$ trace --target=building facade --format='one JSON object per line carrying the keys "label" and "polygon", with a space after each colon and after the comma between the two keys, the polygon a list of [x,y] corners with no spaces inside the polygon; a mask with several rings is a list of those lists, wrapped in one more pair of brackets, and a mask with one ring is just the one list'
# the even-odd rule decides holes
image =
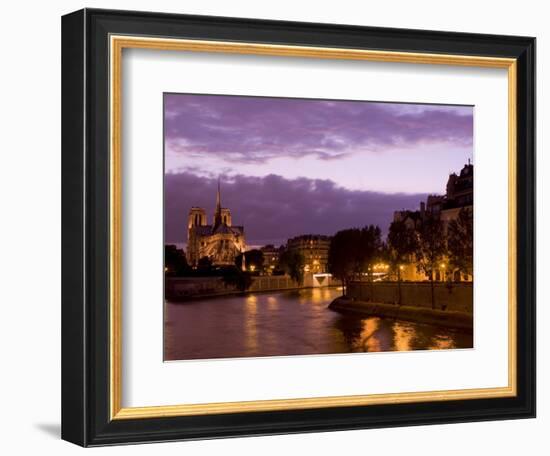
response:
{"label": "building facade", "polygon": [[443,223],[444,229],[446,234],[449,223],[457,218],[460,211],[463,207],[473,212],[473,205],[474,191],[473,186],[474,174],[473,165],[469,162],[463,168],[458,175],[454,173],[450,175],[447,183],[446,190],[445,200],[440,213],[440,217]]}
{"label": "building facade", "polygon": [[276,247],[270,244],[259,248],[263,255],[263,262],[264,272],[270,276],[274,271],[278,269],[281,251],[281,247]]}
{"label": "building facade", "polygon": [[245,235],[243,226],[233,226],[231,214],[229,209],[221,207],[221,194],[219,182],[216,199],[216,207],[212,224],[207,223],[206,211],[202,208],[196,207],[192,207],[189,213],[188,220],[187,253],[187,260],[191,266],[196,267],[201,258],[208,258],[211,262],[213,266],[230,266],[235,265],[235,258],[246,249]]}
{"label": "building facade", "polygon": [[292,238],[287,241],[287,250],[298,252],[303,256],[305,265],[304,270],[314,274],[327,272],[328,256],[331,240],[330,236],[318,235],[308,234],[310,235],[303,235]]}
{"label": "building facade", "polygon": [[473,189],[474,173],[473,166],[469,161],[463,168],[458,175],[456,173],[452,173],[449,177],[446,188],[446,193],[445,197],[447,205],[451,204],[460,207],[473,206]]}
{"label": "building facade", "polygon": [[[428,214],[439,218],[442,222],[445,237],[450,222],[457,219],[461,208],[473,211],[474,185],[474,172],[473,165],[469,160],[458,174],[454,173],[450,174],[447,182],[445,195],[428,195],[426,202],[421,202],[419,210],[414,211],[404,210],[394,212],[394,221],[403,221],[409,229],[420,229],[423,221]],[[403,280],[417,281],[428,280],[425,275],[417,270],[415,260],[412,256],[410,262],[401,266],[401,276]],[[443,280],[446,275],[446,263],[444,260],[434,274],[434,280]],[[473,276],[453,273],[454,280],[461,281],[473,281]]]}

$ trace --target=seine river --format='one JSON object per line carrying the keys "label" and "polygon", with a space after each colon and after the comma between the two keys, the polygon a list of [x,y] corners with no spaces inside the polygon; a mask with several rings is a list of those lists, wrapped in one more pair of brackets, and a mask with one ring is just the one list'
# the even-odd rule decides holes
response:
{"label": "seine river", "polygon": [[227,296],[218,298],[175,303],[167,301],[165,311],[165,360],[203,359],[237,357],[246,357],[388,351],[399,351],[425,349],[469,348],[473,346],[472,334],[428,325],[370,317],[363,318],[351,315],[343,315],[326,308],[330,302],[341,294],[340,289],[317,288],[294,291],[252,294],[244,296]]}

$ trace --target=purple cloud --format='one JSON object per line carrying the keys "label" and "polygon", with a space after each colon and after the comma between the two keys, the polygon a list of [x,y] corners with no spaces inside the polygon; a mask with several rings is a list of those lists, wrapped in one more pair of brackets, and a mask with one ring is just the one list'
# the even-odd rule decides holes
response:
{"label": "purple cloud", "polygon": [[338,101],[253,97],[176,94],[165,94],[165,139],[168,152],[192,158],[211,155],[228,162],[247,163],[264,163],[271,158],[284,157],[296,158],[308,155],[324,160],[335,160],[354,153],[371,151],[376,153],[394,147],[406,148],[418,145],[438,143],[455,147],[471,147],[473,134],[473,107],[345,101]]}
{"label": "purple cloud", "polygon": [[[310,233],[330,235],[341,229],[376,223],[386,232],[395,210],[418,208],[420,201],[426,198],[426,194],[389,194],[367,191],[353,191],[337,186],[333,181],[301,178],[291,180],[275,175],[256,177],[239,175],[224,179],[222,175],[222,205],[231,209],[234,225],[244,225],[247,241],[251,245],[279,244],[296,235]],[[165,241],[171,243],[186,243],[187,216],[191,206],[205,207],[210,223],[214,208],[217,179],[197,176],[191,173],[167,173],[165,177]]]}

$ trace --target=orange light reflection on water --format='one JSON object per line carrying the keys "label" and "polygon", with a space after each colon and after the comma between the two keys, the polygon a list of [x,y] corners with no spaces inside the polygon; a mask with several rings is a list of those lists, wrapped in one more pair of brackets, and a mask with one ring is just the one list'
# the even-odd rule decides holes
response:
{"label": "orange light reflection on water", "polygon": [[437,337],[432,339],[432,345],[429,346],[428,349],[433,350],[452,349],[456,347],[452,338],[448,336],[439,336]]}
{"label": "orange light reflection on water", "polygon": [[375,352],[380,351],[380,341],[375,334],[379,327],[380,320],[377,318],[373,318],[364,321],[361,337],[365,351],[370,352]]}
{"label": "orange light reflection on water", "polygon": [[253,295],[249,295],[246,299],[245,304],[245,310],[244,314],[245,318],[245,325],[244,329],[245,335],[245,347],[248,353],[254,353],[258,350],[258,346],[257,315],[257,296]]}
{"label": "orange light reflection on water", "polygon": [[412,349],[413,332],[409,326],[396,321],[393,326],[394,336],[394,342],[395,350],[400,351],[408,351]]}

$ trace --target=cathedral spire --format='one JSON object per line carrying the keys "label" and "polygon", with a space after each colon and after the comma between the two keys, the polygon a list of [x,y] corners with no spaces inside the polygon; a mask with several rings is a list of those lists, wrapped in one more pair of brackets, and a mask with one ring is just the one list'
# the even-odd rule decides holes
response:
{"label": "cathedral spire", "polygon": [[222,223],[222,214],[221,199],[220,182],[220,178],[218,178],[218,183],[216,199],[216,207],[214,217],[214,221],[213,230],[216,230]]}
{"label": "cathedral spire", "polygon": [[220,179],[218,176],[217,198],[216,196],[216,212],[221,212],[221,200],[220,183]]}

